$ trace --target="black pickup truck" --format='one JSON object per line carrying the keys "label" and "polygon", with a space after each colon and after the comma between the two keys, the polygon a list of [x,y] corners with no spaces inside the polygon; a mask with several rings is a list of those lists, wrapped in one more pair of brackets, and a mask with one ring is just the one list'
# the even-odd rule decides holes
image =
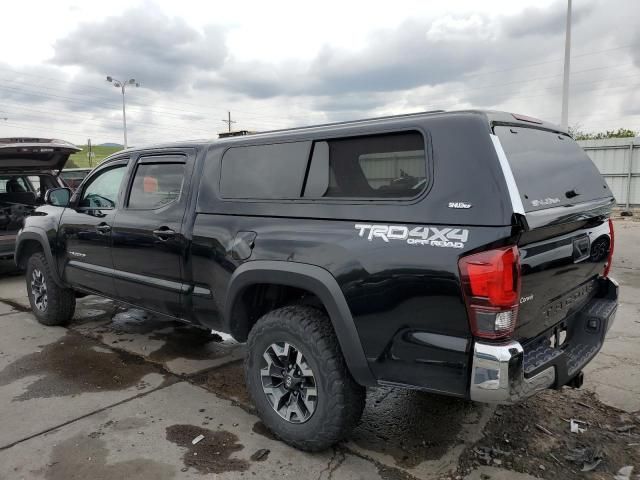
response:
{"label": "black pickup truck", "polygon": [[29,297],[35,316],[47,326],[70,321],[78,294],[97,294],[213,330],[228,332],[249,347],[245,368],[247,387],[265,424],[286,442],[306,450],[320,450],[343,438],[358,421],[364,405],[366,387],[387,385],[417,389],[484,402],[513,403],[545,388],[580,387],[583,367],[597,354],[616,315],[618,286],[609,276],[614,236],[609,214],[614,203],[612,193],[584,151],[560,128],[533,118],[501,112],[467,111],[423,113],[284,130],[209,141],[177,143],[123,151],[102,162],[72,195],[68,189],[51,190],[19,234],[14,259],[25,268]]}

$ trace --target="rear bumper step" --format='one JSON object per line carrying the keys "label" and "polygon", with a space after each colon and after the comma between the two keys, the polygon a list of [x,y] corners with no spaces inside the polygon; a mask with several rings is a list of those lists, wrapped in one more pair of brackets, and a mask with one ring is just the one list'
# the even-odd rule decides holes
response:
{"label": "rear bumper step", "polygon": [[568,320],[566,325],[567,335],[566,340],[561,346],[553,347],[550,341],[550,332],[546,332],[536,339],[524,346],[514,340],[504,344],[475,343],[474,347],[470,388],[470,399],[480,402],[509,404],[517,402],[539,391],[549,388],[558,388],[572,381],[600,350],[607,332],[614,321],[618,303],[618,285],[613,279],[604,279],[600,297],[592,299],[587,305]]}

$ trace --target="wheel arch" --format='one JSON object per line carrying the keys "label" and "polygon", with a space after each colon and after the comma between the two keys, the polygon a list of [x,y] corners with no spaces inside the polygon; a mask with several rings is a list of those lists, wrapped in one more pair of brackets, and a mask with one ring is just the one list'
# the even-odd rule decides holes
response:
{"label": "wheel arch", "polygon": [[375,385],[376,381],[369,367],[352,315],[342,292],[336,280],[327,270],[314,265],[291,262],[262,260],[257,260],[244,263],[232,274],[223,309],[225,329],[239,340],[245,340],[252,320],[241,307],[242,294],[254,285],[263,284],[291,287],[308,291],[320,300],[330,319],[349,370],[356,382],[362,385],[369,386]]}
{"label": "wheel arch", "polygon": [[62,286],[61,280],[58,274],[57,267],[50,248],[48,239],[45,232],[33,229],[34,230],[22,231],[19,235],[16,244],[14,255],[14,260],[17,266],[24,269],[30,256],[39,251],[43,253],[51,269],[54,280],[58,285]]}

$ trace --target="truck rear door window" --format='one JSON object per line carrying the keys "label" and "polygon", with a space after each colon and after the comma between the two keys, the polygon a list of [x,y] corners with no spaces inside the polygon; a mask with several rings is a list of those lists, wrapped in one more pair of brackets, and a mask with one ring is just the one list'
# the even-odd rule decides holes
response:
{"label": "truck rear door window", "polygon": [[381,198],[411,198],[423,191],[427,184],[425,144],[422,134],[413,131],[337,139],[315,142],[310,169],[304,197],[335,197],[372,199]]}
{"label": "truck rear door window", "polygon": [[504,126],[496,126],[494,130],[500,141],[510,166],[526,212],[584,202],[610,196],[610,191],[593,162],[576,142],[568,136],[533,128]]}
{"label": "truck rear door window", "polygon": [[182,189],[184,176],[185,166],[185,162],[175,163],[142,163],[137,166],[135,175],[131,189],[128,205],[129,209],[140,209],[149,210],[163,207],[175,201],[180,195]]}

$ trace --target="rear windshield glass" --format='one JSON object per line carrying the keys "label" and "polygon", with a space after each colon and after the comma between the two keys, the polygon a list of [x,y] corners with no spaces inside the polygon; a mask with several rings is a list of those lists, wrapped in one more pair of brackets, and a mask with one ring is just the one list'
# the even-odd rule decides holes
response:
{"label": "rear windshield glass", "polygon": [[611,192],[592,161],[577,143],[570,137],[532,128],[497,126],[494,130],[499,139],[510,165],[521,196],[525,211],[532,211],[584,202],[610,196]]}

